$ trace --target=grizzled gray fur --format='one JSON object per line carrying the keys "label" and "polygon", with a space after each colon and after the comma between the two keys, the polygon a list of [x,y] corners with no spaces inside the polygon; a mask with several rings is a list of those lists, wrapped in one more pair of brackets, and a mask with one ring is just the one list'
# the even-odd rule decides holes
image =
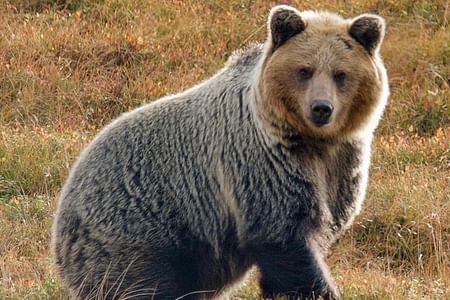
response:
{"label": "grizzled gray fur", "polygon": [[296,297],[321,296],[326,300],[340,297],[324,260],[328,247],[351,222],[360,209],[366,188],[372,136],[385,105],[388,93],[386,72],[378,53],[384,32],[384,20],[368,13],[349,20],[327,12],[298,11],[288,6],[276,6],[270,13],[268,38],[265,43],[236,54],[219,73],[197,86],[182,93],[164,98],[125,114],[106,127],[83,152],[73,167],[61,193],[53,231],[53,253],[59,274],[76,298],[135,299],[201,299],[219,297],[229,287],[240,280],[252,266],[257,266],[262,297],[271,298],[281,294]]}

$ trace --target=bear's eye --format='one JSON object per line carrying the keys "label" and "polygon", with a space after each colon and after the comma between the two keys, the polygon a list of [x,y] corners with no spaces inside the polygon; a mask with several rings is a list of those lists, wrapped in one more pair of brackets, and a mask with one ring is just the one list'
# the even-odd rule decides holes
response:
{"label": "bear's eye", "polygon": [[311,79],[313,75],[313,70],[309,68],[304,67],[299,69],[298,74],[301,80],[306,80],[304,81]]}
{"label": "bear's eye", "polygon": [[343,85],[347,77],[346,73],[341,71],[337,72],[336,72],[333,77],[334,77],[334,81],[339,85]]}

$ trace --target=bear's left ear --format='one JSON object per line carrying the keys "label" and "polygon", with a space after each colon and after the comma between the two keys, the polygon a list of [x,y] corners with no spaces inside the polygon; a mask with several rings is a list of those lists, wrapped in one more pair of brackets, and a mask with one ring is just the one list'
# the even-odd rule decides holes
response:
{"label": "bear's left ear", "polygon": [[273,52],[282,45],[289,39],[295,35],[305,30],[305,24],[302,19],[299,12],[296,9],[286,5],[278,5],[271,9],[268,21],[269,40],[271,43],[271,51]]}
{"label": "bear's left ear", "polygon": [[370,54],[374,54],[379,48],[383,40],[385,32],[385,20],[381,17],[377,15],[371,14],[364,14],[359,16],[352,20],[349,30],[349,34],[367,50]]}

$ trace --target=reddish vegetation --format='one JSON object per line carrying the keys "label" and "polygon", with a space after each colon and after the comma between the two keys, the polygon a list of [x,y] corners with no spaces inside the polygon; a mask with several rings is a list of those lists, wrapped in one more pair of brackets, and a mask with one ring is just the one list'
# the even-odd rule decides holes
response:
{"label": "reddish vegetation", "polygon": [[[233,51],[251,42],[264,40],[265,34],[265,19],[273,1],[115,1],[43,0],[3,0],[0,17],[0,152],[0,298],[15,299],[34,297],[45,299],[60,299],[68,296],[54,274],[49,253],[49,234],[56,196],[71,164],[79,151],[100,128],[120,113],[169,93],[180,91],[213,74]],[[382,51],[389,72],[392,95],[377,135],[366,205],[354,225],[332,250],[328,260],[346,299],[407,299],[411,298],[440,299],[450,298],[450,125],[450,5],[448,0],[422,1],[364,1],[290,1],[299,8],[329,9],[348,16],[374,10],[388,19],[388,31]],[[257,298],[257,292],[250,282],[240,293],[242,298]]]}

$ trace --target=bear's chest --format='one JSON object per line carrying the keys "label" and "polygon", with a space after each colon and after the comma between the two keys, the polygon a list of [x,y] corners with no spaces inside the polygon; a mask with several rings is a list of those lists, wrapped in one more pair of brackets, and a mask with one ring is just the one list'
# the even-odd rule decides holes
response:
{"label": "bear's chest", "polygon": [[247,234],[263,239],[283,242],[303,236],[311,230],[326,230],[331,240],[344,229],[351,221],[359,209],[365,187],[365,178],[367,171],[362,167],[361,152],[360,148],[354,144],[344,144],[330,152],[312,154],[307,160],[303,157],[295,163],[287,163],[288,156],[261,156],[261,161],[257,162],[241,174],[238,194],[241,204],[245,227]]}
{"label": "bear's chest", "polygon": [[318,199],[320,214],[322,218],[321,222],[325,230],[329,230],[332,240],[344,230],[352,221],[355,216],[360,210],[363,200],[367,183],[368,165],[368,156],[363,154],[363,149],[358,143],[349,143],[343,145],[328,155],[316,160],[313,170],[314,185]]}

